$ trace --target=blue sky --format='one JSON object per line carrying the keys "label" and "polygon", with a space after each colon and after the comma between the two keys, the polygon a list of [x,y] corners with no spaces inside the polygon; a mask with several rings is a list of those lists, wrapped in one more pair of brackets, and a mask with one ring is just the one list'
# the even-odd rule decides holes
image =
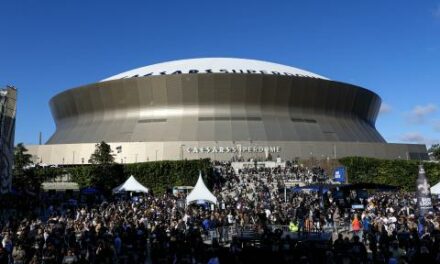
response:
{"label": "blue sky", "polygon": [[267,60],[305,69],[333,79],[363,86],[379,94],[384,104],[376,126],[389,142],[435,143],[440,141],[440,1],[236,1],[107,1],[73,0],[1,0],[0,5],[0,87],[10,83],[19,89],[19,95],[16,134],[16,142],[37,143],[39,130],[43,132],[43,140],[47,140],[55,128],[48,105],[49,99],[57,93],[72,87],[94,82],[117,73],[134,68],[168,60],[198,57],[237,57]]}

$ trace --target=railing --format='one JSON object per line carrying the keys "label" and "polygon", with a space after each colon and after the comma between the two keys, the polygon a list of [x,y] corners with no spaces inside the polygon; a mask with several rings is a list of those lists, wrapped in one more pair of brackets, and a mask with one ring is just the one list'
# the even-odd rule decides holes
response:
{"label": "railing", "polygon": [[276,230],[280,230],[284,232],[289,232],[290,230],[289,231],[289,226],[287,225],[268,225],[270,231],[275,232]]}
{"label": "railing", "polygon": [[220,243],[222,243],[226,244],[231,242],[233,238],[238,236],[239,232],[236,226],[224,226],[216,228],[207,231],[206,235],[204,237],[204,241],[207,242],[211,243],[212,241],[216,240]]}
{"label": "railing", "polygon": [[[241,226],[235,225],[230,225],[212,229],[207,231],[204,237],[204,241],[207,243],[211,243],[215,240],[222,244],[226,244],[231,243],[234,237],[242,241],[257,241],[260,239],[260,235],[257,229],[252,225]],[[278,229],[285,236],[297,238],[301,238],[320,237],[325,233],[331,233],[333,228],[331,227],[325,227],[321,229],[314,228],[302,230],[300,234],[297,232],[290,232],[288,225],[267,225],[268,230],[271,232],[276,232]]]}

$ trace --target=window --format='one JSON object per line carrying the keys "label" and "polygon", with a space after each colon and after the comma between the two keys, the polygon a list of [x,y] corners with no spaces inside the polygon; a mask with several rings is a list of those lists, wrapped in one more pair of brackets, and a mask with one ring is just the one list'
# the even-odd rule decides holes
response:
{"label": "window", "polygon": [[138,123],[152,123],[161,122],[165,122],[168,120],[166,119],[142,119],[138,120]]}
{"label": "window", "polygon": [[317,121],[313,119],[297,118],[291,118],[291,121],[294,122],[309,123],[317,123]]}
{"label": "window", "polygon": [[262,120],[261,117],[225,117],[217,116],[215,117],[199,117],[198,121],[260,121]]}

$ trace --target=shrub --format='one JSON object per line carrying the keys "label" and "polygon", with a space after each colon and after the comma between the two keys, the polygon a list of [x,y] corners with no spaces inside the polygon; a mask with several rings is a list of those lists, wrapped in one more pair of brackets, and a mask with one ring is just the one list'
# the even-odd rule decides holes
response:
{"label": "shrub", "polygon": [[407,191],[415,191],[416,184],[416,180],[418,176],[418,165],[423,164],[425,169],[427,178],[431,186],[439,182],[440,180],[440,163],[422,162],[411,160],[383,160],[374,158],[356,157],[346,157],[339,159],[339,162],[347,168],[348,180],[351,183],[358,183],[365,182],[370,183],[387,184],[397,186]]}

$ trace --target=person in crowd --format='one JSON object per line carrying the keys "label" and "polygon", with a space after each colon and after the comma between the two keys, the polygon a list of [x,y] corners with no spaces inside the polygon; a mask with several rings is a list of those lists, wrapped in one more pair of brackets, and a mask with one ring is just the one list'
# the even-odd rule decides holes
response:
{"label": "person in crowd", "polygon": [[17,244],[14,248],[12,254],[13,263],[16,264],[25,264],[26,253],[21,244]]}
{"label": "person in crowd", "polygon": [[356,215],[355,213],[354,218],[351,225],[352,227],[353,235],[359,237],[360,235],[361,230],[362,226],[361,222],[358,218],[357,213]]}
{"label": "person in crowd", "polygon": [[[251,167],[236,170],[227,162],[213,162],[215,178],[213,192],[219,202],[212,211],[209,206],[190,205],[182,207],[179,202],[185,198],[185,194],[175,195],[168,193],[158,195],[146,194],[138,199],[109,197],[104,203],[83,205],[68,210],[56,205],[49,205],[48,214],[37,215],[21,212],[20,216],[0,218],[0,264],[27,263],[143,263],[247,263],[251,260],[256,263],[279,256],[275,259],[289,263],[386,263],[440,263],[440,204],[434,200],[434,211],[426,215],[419,215],[414,201],[415,194],[406,192],[376,192],[361,200],[351,196],[352,201],[363,205],[363,209],[352,210],[349,206],[341,205],[331,194],[323,195],[318,191],[293,191],[285,186],[292,183],[305,185],[325,179],[325,172],[317,166],[309,167],[293,162],[287,162],[284,167],[265,168]],[[327,233],[334,235],[336,239],[321,247],[301,242],[312,238],[314,234],[322,236]]]}
{"label": "person in crowd", "polygon": [[76,255],[74,253],[72,249],[69,249],[67,252],[67,253],[64,257],[62,261],[62,264],[71,264],[78,263],[78,259]]}
{"label": "person in crowd", "polygon": [[9,258],[8,253],[5,249],[1,243],[0,245],[0,264],[8,264],[9,262]]}

